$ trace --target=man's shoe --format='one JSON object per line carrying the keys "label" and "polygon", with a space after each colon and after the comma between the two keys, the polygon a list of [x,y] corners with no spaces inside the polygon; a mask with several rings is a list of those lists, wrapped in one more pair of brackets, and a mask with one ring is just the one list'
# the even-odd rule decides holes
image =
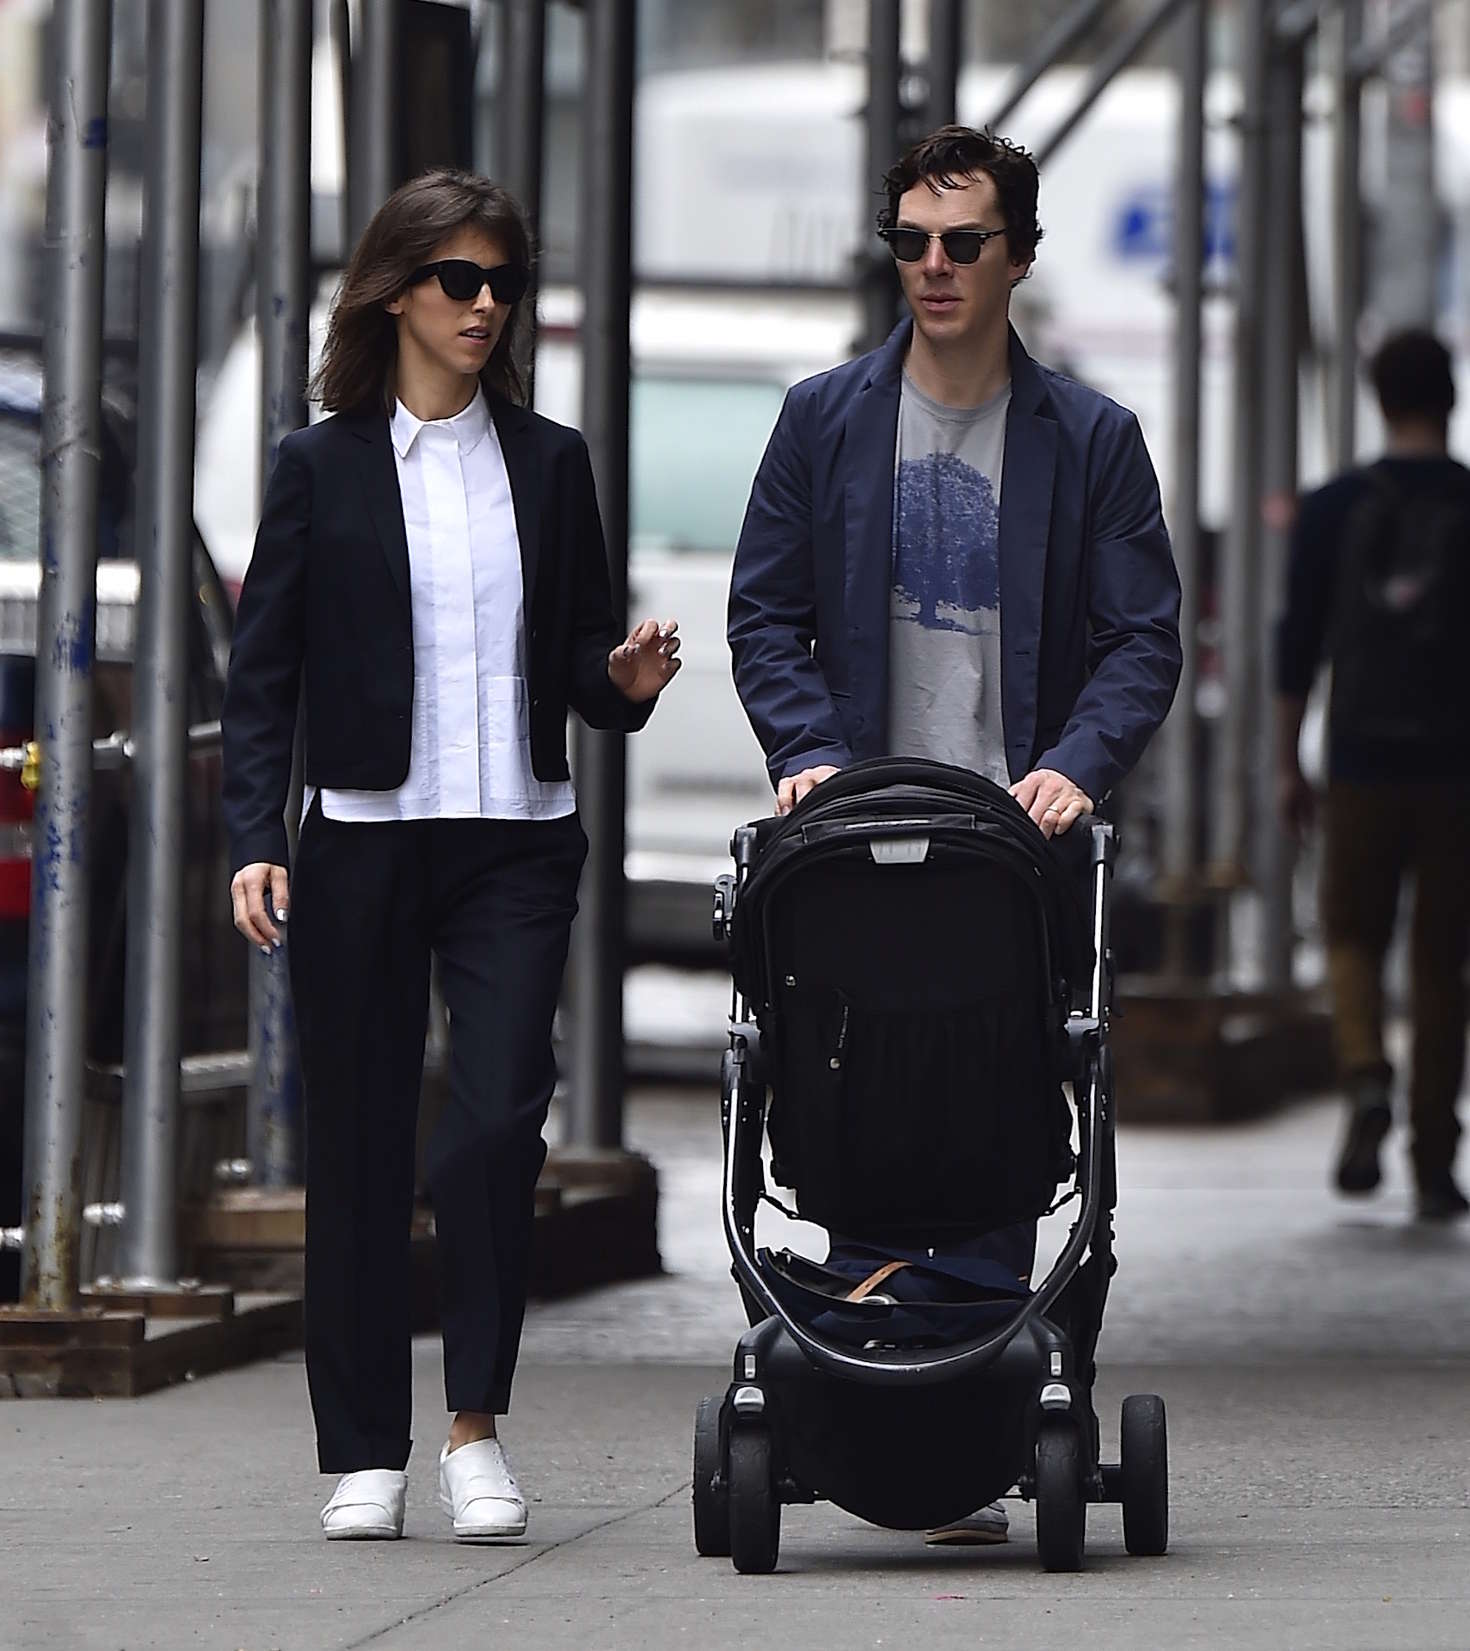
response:
{"label": "man's shoe", "polygon": [[1372,1192],[1381,1182],[1379,1151],[1392,1123],[1392,1113],[1385,1096],[1364,1096],[1351,1103],[1347,1126],[1335,1173],[1336,1185],[1346,1195],[1363,1195]]}
{"label": "man's shoe", "polygon": [[467,1444],[451,1451],[446,1443],[440,1456],[440,1501],[444,1511],[450,1515],[457,1540],[464,1542],[495,1542],[523,1537],[527,1523],[527,1507],[498,1440],[488,1439]]}
{"label": "man's shoe", "polygon": [[1451,1173],[1447,1171],[1441,1175],[1422,1181],[1419,1185],[1416,1204],[1416,1218],[1421,1221],[1439,1222],[1457,1219],[1470,1212],[1470,1204],[1454,1180]]}
{"label": "man's shoe", "polygon": [[993,1545],[1008,1542],[1008,1517],[1001,1503],[995,1501],[970,1516],[947,1526],[928,1531],[924,1540],[930,1545]]}
{"label": "man's shoe", "polygon": [[393,1540],[402,1537],[407,1477],[405,1471],[372,1469],[345,1473],[321,1513],[322,1530],[329,1540]]}

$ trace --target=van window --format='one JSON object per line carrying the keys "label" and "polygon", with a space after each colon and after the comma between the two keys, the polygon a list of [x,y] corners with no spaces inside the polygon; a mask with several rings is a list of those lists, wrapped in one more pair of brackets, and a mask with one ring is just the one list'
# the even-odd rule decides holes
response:
{"label": "van window", "polygon": [[[0,405],[0,560],[39,560],[41,489],[41,429],[39,416]],[[119,465],[112,445],[104,433],[98,502],[98,555],[109,560],[125,555],[127,548],[122,538],[130,529],[130,523],[119,520],[119,496],[125,485],[119,478]]]}
{"label": "van window", "polygon": [[0,416],[0,559],[37,559],[40,508],[39,427],[33,421]]}
{"label": "van window", "polygon": [[638,375],[632,385],[630,415],[630,538],[632,551],[690,551],[730,555],[738,537],[752,481],[784,398],[784,385],[773,380]]}

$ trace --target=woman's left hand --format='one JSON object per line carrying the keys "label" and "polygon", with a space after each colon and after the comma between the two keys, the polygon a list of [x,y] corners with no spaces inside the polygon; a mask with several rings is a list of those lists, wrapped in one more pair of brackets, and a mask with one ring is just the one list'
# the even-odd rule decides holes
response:
{"label": "woman's left hand", "polygon": [[629,702],[642,703],[655,697],[680,669],[681,662],[677,656],[680,643],[677,633],[677,620],[661,622],[647,618],[634,628],[624,643],[612,650],[608,658],[608,675],[612,684]]}

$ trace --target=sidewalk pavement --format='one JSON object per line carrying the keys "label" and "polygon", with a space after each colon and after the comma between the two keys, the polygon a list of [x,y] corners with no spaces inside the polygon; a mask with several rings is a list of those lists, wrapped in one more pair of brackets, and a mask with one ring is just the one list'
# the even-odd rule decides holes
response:
{"label": "sidewalk pavement", "polygon": [[397,1544],[325,1544],[315,1519],[330,1483],[316,1477],[300,1359],[283,1359],[132,1402],[20,1401],[0,1409],[0,1648],[96,1651],[381,1647],[388,1651],[487,1643],[533,1651],[749,1647],[1052,1647],[1085,1637],[1090,1651],[1208,1647],[1461,1648],[1470,1642],[1467,1479],[1470,1233],[1414,1229],[1397,1172],[1380,1201],[1347,1207],[1324,1190],[1336,1111],[1314,1104],[1245,1130],[1126,1130],[1120,1142],[1119,1273],[1099,1354],[1105,1450],[1115,1447],[1118,1404],[1126,1391],[1160,1391],[1170,1404],[1172,1552],[1158,1561],[1127,1558],[1116,1507],[1091,1511],[1086,1573],[1048,1577],[1036,1567],[1029,1508],[1012,1504],[1012,1542],[1003,1548],[927,1550],[917,1535],[874,1530],[828,1507],[786,1509],[778,1575],[746,1578],[691,1549],[688,1452],[695,1398],[722,1385],[741,1320],[718,1229],[713,1104],[663,1093],[645,1096],[630,1110],[630,1143],[654,1155],[663,1177],[662,1245],[669,1276],[532,1307],[507,1443],[532,1500],[529,1541],[504,1549],[457,1547],[435,1502],[435,1458],[444,1427],[436,1346],[416,1347],[418,1447],[411,1465],[407,1540]]}

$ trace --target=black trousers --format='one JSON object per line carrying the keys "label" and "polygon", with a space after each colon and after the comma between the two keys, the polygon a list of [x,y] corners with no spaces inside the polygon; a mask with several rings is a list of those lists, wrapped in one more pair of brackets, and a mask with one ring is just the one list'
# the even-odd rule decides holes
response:
{"label": "black trousers", "polygon": [[308,1377],[322,1472],[403,1467],[411,1447],[410,1225],[414,1191],[416,1118],[426,1035],[431,952],[437,958],[450,1024],[450,1096],[428,1146],[426,1171],[435,1214],[447,1408],[499,1414],[507,1410],[525,1308],[535,1185],[546,1155],[542,1132],[555,1082],[551,1033],[587,840],[575,815],[552,821],[334,822],[322,816],[318,798],[303,824],[292,890],[290,961],[307,1103],[305,1340]]}

